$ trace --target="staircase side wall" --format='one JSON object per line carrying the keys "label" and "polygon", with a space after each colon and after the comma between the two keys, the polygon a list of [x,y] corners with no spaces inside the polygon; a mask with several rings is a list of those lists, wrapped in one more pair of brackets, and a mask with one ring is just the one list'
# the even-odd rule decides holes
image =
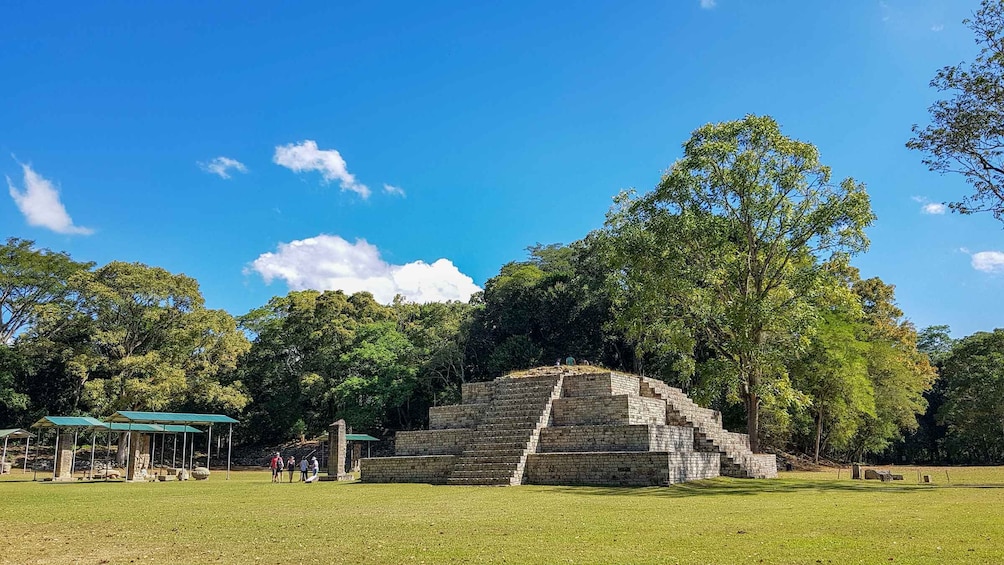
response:
{"label": "staircase side wall", "polygon": [[628,425],[635,424],[643,424],[662,425],[666,423],[666,415],[665,402],[657,399],[644,398],[636,395],[560,398],[554,401],[552,409],[552,426],[612,424]]}
{"label": "staircase side wall", "polygon": [[624,395],[639,395],[640,381],[638,377],[629,375],[607,372],[602,373],[568,375],[563,378],[562,398]]}

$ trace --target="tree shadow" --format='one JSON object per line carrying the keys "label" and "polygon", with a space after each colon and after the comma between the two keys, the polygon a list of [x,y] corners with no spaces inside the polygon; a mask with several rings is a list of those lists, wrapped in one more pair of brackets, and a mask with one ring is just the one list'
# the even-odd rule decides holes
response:
{"label": "tree shadow", "polygon": [[660,487],[609,487],[587,486],[546,486],[549,491],[581,495],[616,496],[639,496],[669,498],[677,498],[717,496],[752,496],[783,493],[810,492],[851,492],[909,494],[927,491],[934,489],[967,488],[1001,489],[1004,485],[932,485],[883,483],[874,481],[829,480],[777,479],[737,479],[722,478],[693,481]]}

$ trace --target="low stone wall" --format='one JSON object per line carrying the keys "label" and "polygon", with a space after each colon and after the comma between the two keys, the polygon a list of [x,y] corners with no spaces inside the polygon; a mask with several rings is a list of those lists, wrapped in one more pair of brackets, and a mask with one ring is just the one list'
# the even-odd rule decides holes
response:
{"label": "low stone wall", "polygon": [[524,480],[525,484],[560,485],[635,486],[658,486],[719,476],[720,459],[718,454],[703,453],[627,452],[586,452],[582,453],[554,453],[532,454],[528,456]]}
{"label": "low stone wall", "polygon": [[635,451],[693,452],[693,429],[673,426],[639,425],[583,425],[542,428],[537,450],[542,453],[571,452]]}
{"label": "low stone wall", "polygon": [[452,429],[475,428],[479,422],[488,405],[484,404],[460,404],[431,407],[429,409],[429,428],[434,430],[441,429]]}
{"label": "low stone wall", "polygon": [[418,483],[445,484],[452,470],[456,457],[452,455],[439,455],[435,456],[401,457],[366,458],[361,459],[360,480],[364,482],[381,483]]}
{"label": "low stone wall", "polygon": [[564,378],[562,396],[567,398],[576,397],[606,396],[615,395],[639,395],[640,383],[639,377],[609,372],[589,374],[569,375]]}
{"label": "low stone wall", "polygon": [[446,430],[422,430],[397,432],[395,439],[395,456],[451,455],[459,455],[467,444],[474,430],[464,429],[448,429]]}
{"label": "low stone wall", "polygon": [[487,382],[462,383],[462,404],[486,404],[491,402],[493,395],[494,385],[494,381],[485,381]]}
{"label": "low stone wall", "polygon": [[552,426],[563,426],[607,424],[619,424],[623,425],[640,424],[666,425],[666,403],[661,400],[629,395],[614,396],[566,398],[555,399],[552,406]]}

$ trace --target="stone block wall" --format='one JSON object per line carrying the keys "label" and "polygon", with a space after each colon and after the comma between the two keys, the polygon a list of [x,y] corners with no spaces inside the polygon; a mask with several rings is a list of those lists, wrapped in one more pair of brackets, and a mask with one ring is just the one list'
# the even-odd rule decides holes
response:
{"label": "stone block wall", "polygon": [[666,425],[666,403],[660,400],[629,395],[619,395],[617,396],[605,396],[560,398],[554,401],[552,409],[552,426],[612,424],[624,425],[639,424]]}
{"label": "stone block wall", "polygon": [[444,430],[422,430],[397,432],[395,440],[395,455],[402,456],[447,455],[458,455],[464,450],[474,430],[466,429],[446,429]]}
{"label": "stone block wall", "polygon": [[525,479],[526,484],[559,485],[642,486],[658,486],[719,476],[720,461],[718,454],[702,453],[628,452],[588,452],[584,453],[541,453],[528,455]]}
{"label": "stone block wall", "polygon": [[361,460],[360,473],[360,479],[365,482],[380,483],[400,483],[404,482],[415,483],[445,484],[453,468],[456,457],[452,455],[438,455],[434,456],[365,458]]}
{"label": "stone block wall", "polygon": [[564,426],[542,428],[537,451],[544,453],[608,451],[649,451],[688,452],[693,451],[693,430],[689,428],[669,426],[645,425],[604,425]]}
{"label": "stone block wall", "polygon": [[610,372],[589,374],[571,375],[565,377],[563,383],[562,398],[621,395],[639,395],[640,379],[634,376]]}
{"label": "stone block wall", "polygon": [[430,407],[429,412],[429,427],[434,430],[445,429],[473,428],[477,426],[486,408],[486,404],[460,404],[458,405],[451,405]]}
{"label": "stone block wall", "polygon": [[462,404],[485,404],[490,403],[493,397],[494,381],[488,381],[486,382],[462,383]]}

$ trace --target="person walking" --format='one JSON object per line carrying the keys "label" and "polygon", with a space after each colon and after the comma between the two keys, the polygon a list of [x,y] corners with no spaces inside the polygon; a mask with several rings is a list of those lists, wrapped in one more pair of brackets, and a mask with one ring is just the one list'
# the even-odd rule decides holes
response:
{"label": "person walking", "polygon": [[290,455],[288,459],[286,466],[288,470],[289,476],[289,483],[292,483],[294,472],[296,465],[294,456]]}
{"label": "person walking", "polygon": [[281,483],[282,476],[285,468],[285,461],[281,455],[277,453],[277,459],[276,482]]}
{"label": "person walking", "polygon": [[277,451],[272,457],[270,462],[270,466],[272,474],[272,483],[277,482],[277,477],[278,463],[280,455]]}
{"label": "person walking", "polygon": [[309,462],[305,456],[300,463],[300,469],[301,473],[300,478],[301,482],[305,482],[308,477],[308,466]]}
{"label": "person walking", "polygon": [[315,455],[311,459],[311,465],[312,475],[313,477],[317,477],[319,470],[319,464]]}

